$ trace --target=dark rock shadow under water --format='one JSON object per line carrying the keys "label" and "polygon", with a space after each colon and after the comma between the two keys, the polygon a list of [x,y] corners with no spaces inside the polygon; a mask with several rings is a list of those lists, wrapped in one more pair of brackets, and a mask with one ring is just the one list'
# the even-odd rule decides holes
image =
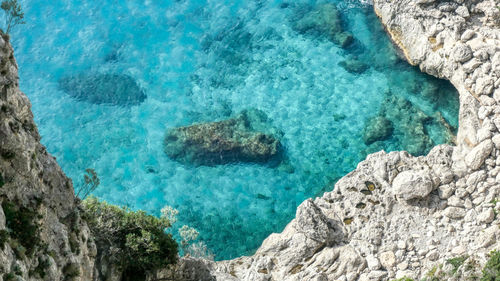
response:
{"label": "dark rock shadow under water", "polygon": [[122,106],[128,106],[137,105],[143,102],[147,97],[145,93],[131,76],[124,74],[111,74],[89,73],[82,73],[75,75],[65,76],[59,79],[58,83],[61,90],[77,100],[89,102],[95,104],[106,104]]}

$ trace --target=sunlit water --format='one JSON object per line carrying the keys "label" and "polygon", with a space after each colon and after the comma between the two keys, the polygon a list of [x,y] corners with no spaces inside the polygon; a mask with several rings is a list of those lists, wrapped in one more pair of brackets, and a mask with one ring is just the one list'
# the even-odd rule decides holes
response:
{"label": "sunlit water", "polygon": [[[81,185],[84,169],[95,168],[102,182],[95,195],[110,202],[148,211],[158,215],[164,204],[179,209],[179,219],[174,228],[187,224],[200,231],[200,238],[220,260],[252,253],[270,233],[280,231],[294,216],[296,208],[303,200],[332,189],[335,181],[350,171],[372,151],[406,149],[404,128],[412,133],[408,114],[395,113],[391,122],[403,124],[389,139],[366,146],[361,135],[366,122],[385,108],[384,112],[399,109],[388,102],[394,95],[414,103],[413,113],[419,110],[432,117],[439,111],[451,126],[457,127],[458,96],[449,84],[424,75],[400,60],[369,6],[358,1],[332,1],[341,12],[344,28],[355,36],[355,44],[344,50],[321,34],[301,34],[292,26],[299,18],[325,1],[294,1],[289,4],[276,0],[247,1],[193,0],[163,1],[141,0],[53,0],[21,0],[27,24],[14,27],[12,38],[20,71],[21,87],[31,100],[42,140],[77,187]],[[274,126],[283,132],[282,144],[290,164],[287,169],[255,164],[235,164],[210,167],[185,165],[168,158],[162,149],[165,129],[201,122],[223,120],[247,108],[257,108],[266,113]],[[125,74],[134,79],[147,97],[137,104],[122,105],[98,104],[75,98],[63,91],[58,81],[62,78],[83,73]],[[370,67],[365,72],[358,74],[348,72],[338,64],[349,56],[356,56]],[[446,135],[440,126],[429,125],[426,130],[434,144],[446,142]]]}

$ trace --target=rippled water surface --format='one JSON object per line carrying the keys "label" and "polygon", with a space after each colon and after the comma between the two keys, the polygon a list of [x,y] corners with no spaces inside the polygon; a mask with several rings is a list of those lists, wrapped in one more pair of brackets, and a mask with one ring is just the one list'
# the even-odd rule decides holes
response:
{"label": "rippled water surface", "polygon": [[[220,260],[252,253],[271,232],[279,232],[294,216],[297,205],[305,199],[332,189],[335,181],[353,169],[368,153],[380,150],[408,150],[415,154],[425,154],[433,145],[451,140],[448,132],[457,126],[458,99],[455,90],[447,83],[424,75],[398,58],[395,51],[369,6],[356,1],[305,1],[251,0],[243,1],[197,0],[158,1],[146,0],[52,0],[21,0],[27,23],[14,29],[11,35],[20,69],[21,88],[30,97],[42,140],[77,186],[81,185],[84,169],[93,167],[100,176],[101,184],[95,195],[108,201],[156,213],[166,204],[179,210],[179,220],[174,227],[189,224],[200,232],[200,238]],[[224,120],[250,107],[259,109],[267,115],[271,124],[283,133],[282,142],[288,164],[275,167],[256,164],[233,164],[213,166],[191,166],[169,159],[162,149],[166,129],[201,122]],[[306,17],[324,12],[329,2],[340,12],[340,24],[344,32],[352,33],[354,41],[343,48],[323,29],[308,29],[298,24]],[[372,142],[366,138],[367,127],[376,115],[392,122],[392,127],[385,139]],[[123,90],[112,92],[113,85],[123,86]],[[345,70],[348,63],[356,69]]]}

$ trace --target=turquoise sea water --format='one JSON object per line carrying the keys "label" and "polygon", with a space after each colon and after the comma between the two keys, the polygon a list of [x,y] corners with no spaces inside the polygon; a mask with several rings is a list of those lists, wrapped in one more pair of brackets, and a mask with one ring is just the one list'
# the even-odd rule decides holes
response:
{"label": "turquoise sea water", "polygon": [[[81,184],[84,170],[91,167],[99,174],[101,185],[95,195],[110,202],[148,211],[158,215],[165,204],[180,210],[176,227],[189,224],[200,232],[200,238],[215,255],[216,259],[225,259],[252,253],[270,233],[280,231],[294,216],[296,208],[303,200],[332,189],[335,181],[352,170],[369,152],[411,149],[416,140],[412,139],[416,115],[425,117],[424,130],[433,144],[446,142],[446,135],[437,116],[438,111],[452,127],[457,127],[458,97],[451,85],[422,74],[399,58],[368,4],[357,1],[298,1],[288,2],[275,0],[231,1],[209,0],[129,0],[125,1],[111,0],[22,0],[27,24],[15,27],[11,36],[20,70],[20,86],[31,100],[42,140],[77,187]],[[291,168],[283,169],[254,164],[235,164],[210,167],[185,165],[168,158],[162,149],[165,129],[201,122],[222,120],[249,108],[261,109],[284,134],[282,141]],[[75,77],[87,73],[126,75],[132,78],[147,97],[135,103],[119,105],[91,102],[70,95],[59,82],[66,77]],[[354,35],[355,42],[345,50],[332,42],[323,34],[298,32],[294,25],[303,16],[326,2],[335,4],[341,14],[343,28]],[[361,135],[368,119],[381,114],[394,122],[394,133],[387,139],[366,146]],[[368,69],[361,73],[349,73],[338,63],[354,57],[366,65]]]}

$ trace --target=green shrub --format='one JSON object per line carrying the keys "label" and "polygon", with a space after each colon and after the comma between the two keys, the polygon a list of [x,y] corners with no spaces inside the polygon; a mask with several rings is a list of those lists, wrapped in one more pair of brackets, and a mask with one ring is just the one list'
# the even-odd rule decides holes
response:
{"label": "green shrub", "polygon": [[177,261],[178,246],[171,236],[164,231],[171,226],[170,222],[164,217],[160,218],[150,215],[143,211],[134,211],[121,207],[98,201],[95,197],[90,197],[81,202],[84,210],[84,217],[87,221],[95,237],[98,250],[101,251],[112,246],[118,248],[120,252],[114,255],[116,264],[125,272],[140,272],[144,273],[165,267]]}
{"label": "green shrub", "polygon": [[483,281],[500,281],[500,251],[496,250],[490,253],[490,257],[488,261],[483,269],[483,274],[480,280]]}
{"label": "green shrub", "polygon": [[9,236],[10,236],[7,230],[3,229],[5,230],[0,230],[0,247],[3,251],[5,248],[5,243],[9,240]]}
{"label": "green shrub", "polygon": [[453,258],[446,261],[447,263],[453,265],[452,274],[455,274],[458,270],[460,266],[462,266],[465,261],[468,257],[469,256],[461,256],[459,257]]}
{"label": "green shrub", "polygon": [[2,174],[0,174],[0,187],[2,187],[5,183],[5,182],[3,178]]}
{"label": "green shrub", "polygon": [[3,275],[3,281],[12,281],[16,280],[16,278],[15,274],[11,272],[12,273],[7,273]]}
{"label": "green shrub", "polygon": [[46,275],[47,274],[46,272],[47,270],[50,266],[50,260],[46,257],[38,257],[38,264],[36,268],[31,272],[30,271],[30,276],[33,276],[38,277],[43,279]]}
{"label": "green shrub", "polygon": [[76,277],[80,275],[80,271],[79,266],[73,263],[69,263],[65,265],[62,271],[64,275],[65,279],[63,280],[72,280]]}
{"label": "green shrub", "polygon": [[18,240],[28,255],[32,255],[40,243],[39,231],[39,227],[36,221],[37,212],[24,207],[19,207],[12,203],[8,201],[3,201],[2,206],[6,220],[6,226],[11,232],[10,234],[11,238]]}

